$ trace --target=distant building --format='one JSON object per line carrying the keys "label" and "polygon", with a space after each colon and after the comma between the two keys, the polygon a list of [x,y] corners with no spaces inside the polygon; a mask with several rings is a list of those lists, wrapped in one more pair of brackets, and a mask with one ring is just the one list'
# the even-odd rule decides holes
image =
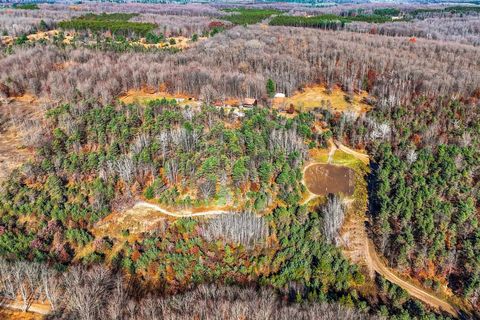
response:
{"label": "distant building", "polygon": [[285,98],[286,97],[284,93],[276,93],[274,96],[274,98]]}
{"label": "distant building", "polygon": [[256,100],[258,99],[250,98],[245,98],[242,103],[243,107],[250,108],[257,106],[258,101]]}
{"label": "distant building", "polygon": [[242,118],[246,115],[244,113],[235,108],[233,111],[233,115],[237,118]]}

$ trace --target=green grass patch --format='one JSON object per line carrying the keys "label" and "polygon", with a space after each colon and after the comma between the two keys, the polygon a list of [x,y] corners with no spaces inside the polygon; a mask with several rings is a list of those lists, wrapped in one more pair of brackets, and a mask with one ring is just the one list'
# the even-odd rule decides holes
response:
{"label": "green grass patch", "polygon": [[128,21],[137,14],[114,13],[112,14],[106,14],[104,13],[99,15],[95,14],[89,14],[66,21],[59,22],[59,27],[63,29],[86,30],[102,32],[109,31],[116,35],[123,35],[125,36],[133,33],[137,35],[145,36],[158,26],[152,23],[132,22]]}
{"label": "green grass patch", "polygon": [[232,22],[234,24],[243,25],[254,24],[258,23],[274,14],[280,14],[282,11],[271,9],[255,9],[237,8],[232,9],[228,9],[222,10],[226,12],[231,13],[231,15],[222,17],[222,19]]}
{"label": "green grass patch", "polygon": [[332,163],[335,164],[343,165],[349,167],[354,167],[358,162],[362,163],[360,160],[349,154],[341,150],[337,149],[334,154],[332,158]]}

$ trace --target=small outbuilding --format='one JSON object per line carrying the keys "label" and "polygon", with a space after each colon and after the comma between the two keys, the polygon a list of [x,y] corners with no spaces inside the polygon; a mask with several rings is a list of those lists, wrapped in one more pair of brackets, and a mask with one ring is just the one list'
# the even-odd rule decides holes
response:
{"label": "small outbuilding", "polygon": [[274,98],[284,98],[287,96],[283,93],[276,93],[274,96]]}
{"label": "small outbuilding", "polygon": [[248,107],[246,108],[253,107],[257,106],[258,102],[257,99],[251,98],[245,98],[242,104],[244,108],[245,107]]}

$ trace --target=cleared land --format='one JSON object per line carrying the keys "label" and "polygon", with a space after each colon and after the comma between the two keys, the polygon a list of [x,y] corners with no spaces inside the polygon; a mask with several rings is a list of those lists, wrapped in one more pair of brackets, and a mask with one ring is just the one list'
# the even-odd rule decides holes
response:
{"label": "cleared land", "polygon": [[166,99],[170,100],[172,99],[176,99],[180,105],[195,105],[199,103],[198,101],[194,100],[194,98],[184,94],[172,94],[165,92],[161,90],[157,91],[153,89],[144,88],[139,90],[130,90],[120,97],[119,98],[120,101],[126,104],[135,103],[145,104],[153,100],[157,100]]}
{"label": "cleared land", "polygon": [[0,318],[4,320],[40,320],[45,318],[40,314],[31,312],[25,312],[15,311],[8,309],[0,309]]}
{"label": "cleared land", "polygon": [[97,235],[121,236],[123,230],[128,230],[131,235],[155,230],[162,226],[167,218],[174,219],[189,217],[212,216],[232,213],[231,208],[196,208],[194,211],[190,210],[171,210],[161,206],[142,201],[138,201],[133,207],[122,212],[115,212],[106,217],[98,223],[93,231]]}
{"label": "cleared land", "polygon": [[353,195],[354,191],[354,173],[352,169],[346,167],[327,164],[313,164],[306,169],[304,179],[308,190],[317,195],[327,195],[331,193],[335,194],[337,193],[341,193],[347,196]]}
{"label": "cleared land", "polygon": [[349,98],[346,92],[339,87],[335,87],[330,91],[323,85],[316,85],[307,87],[291,96],[291,97],[273,99],[273,107],[280,109],[287,109],[291,104],[299,111],[305,111],[316,107],[331,108],[332,111],[340,112],[351,111],[358,113],[364,113],[372,107],[364,102],[364,100],[368,95],[368,93],[364,91],[354,94]]}

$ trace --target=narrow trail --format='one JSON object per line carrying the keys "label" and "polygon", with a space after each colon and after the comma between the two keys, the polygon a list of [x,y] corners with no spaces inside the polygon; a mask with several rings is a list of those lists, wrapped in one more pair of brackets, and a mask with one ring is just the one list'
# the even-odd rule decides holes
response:
{"label": "narrow trail", "polygon": [[328,155],[328,159],[327,161],[329,165],[332,161],[334,155],[337,149],[337,146],[333,139],[331,139],[329,140],[330,148]]}

